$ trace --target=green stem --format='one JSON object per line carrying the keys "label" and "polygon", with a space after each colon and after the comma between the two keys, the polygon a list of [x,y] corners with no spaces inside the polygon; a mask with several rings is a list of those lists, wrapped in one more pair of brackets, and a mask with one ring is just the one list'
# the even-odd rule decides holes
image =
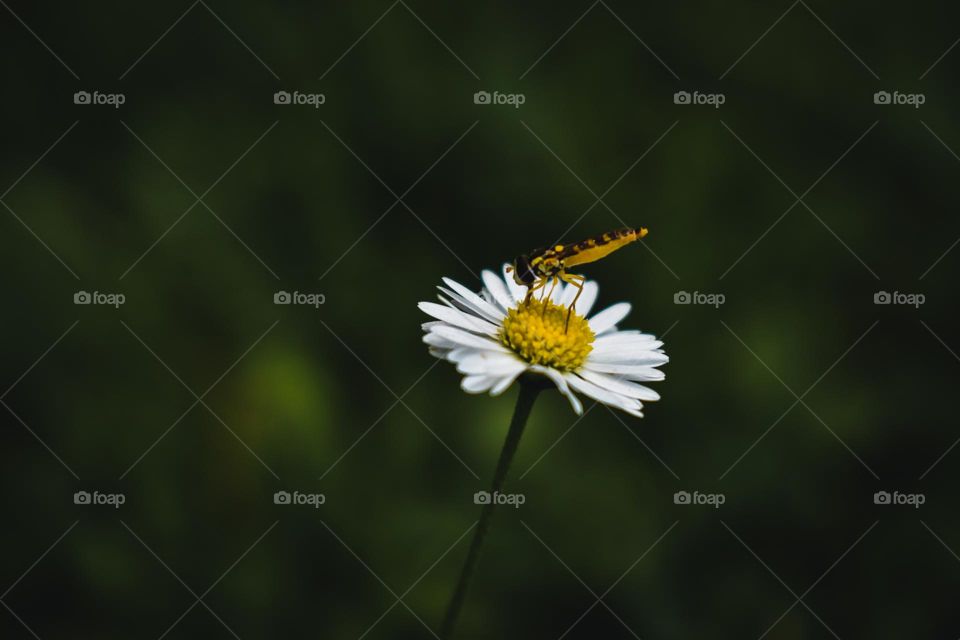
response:
{"label": "green stem", "polygon": [[478,523],[456,587],[446,612],[440,631],[440,637],[444,640],[451,638],[469,586],[477,565],[483,543],[488,531],[494,508],[493,494],[500,492],[502,488],[535,400],[542,388],[538,380],[521,379],[519,393],[513,415],[494,475],[491,487],[491,500],[483,505]]}

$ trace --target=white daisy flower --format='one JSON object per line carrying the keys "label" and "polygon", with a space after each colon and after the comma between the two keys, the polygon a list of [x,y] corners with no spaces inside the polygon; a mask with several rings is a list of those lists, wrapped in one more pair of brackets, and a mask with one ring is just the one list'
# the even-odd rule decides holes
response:
{"label": "white daisy flower", "polygon": [[522,304],[528,288],[517,284],[504,266],[503,278],[486,269],[482,274],[484,288],[479,294],[448,278],[442,278],[445,285],[439,287],[441,304],[421,301],[418,308],[437,320],[423,323],[424,340],[433,356],[453,362],[464,376],[461,386],[468,393],[502,394],[522,373],[540,374],[550,379],[569,401],[577,415],[584,409],[575,392],[642,418],[642,401],[656,401],[660,396],[653,390],[637,382],[663,381],[665,375],[657,368],[669,361],[655,336],[637,331],[619,331],[616,326],[630,311],[630,303],[617,303],[588,318],[598,294],[598,284],[587,280],[566,328],[567,311],[578,290],[572,285],[558,286],[549,298],[540,301],[536,293],[528,304]]}

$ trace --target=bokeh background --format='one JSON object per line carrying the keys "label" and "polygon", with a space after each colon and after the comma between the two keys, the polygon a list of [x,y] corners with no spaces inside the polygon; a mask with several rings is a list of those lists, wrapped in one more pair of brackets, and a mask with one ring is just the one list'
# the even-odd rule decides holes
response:
{"label": "bokeh background", "polygon": [[[556,392],[542,395],[525,434],[507,489],[527,497],[522,508],[499,510],[459,628],[464,638],[768,638],[957,637],[960,535],[954,490],[960,466],[955,400],[960,361],[956,313],[958,157],[956,11],[940,3],[633,3],[610,0],[592,3],[240,2],[60,4],[4,0],[0,15],[4,93],[0,172],[3,291],[3,497],[0,633],[3,638],[419,638],[436,632],[479,512],[471,497],[489,482],[516,395],[468,397],[451,365],[434,363],[421,343],[419,301],[432,299],[442,275],[479,289],[479,272],[557,238],[574,240],[628,224],[650,227],[649,239],[584,271],[601,282],[600,305],[628,299],[635,307],[625,326],[666,334],[667,378],[641,421],[595,407],[579,422]],[[321,508],[273,504],[275,491],[324,494]],[[321,307],[274,305],[279,290],[324,294]],[[72,303],[80,290],[126,295],[121,308]],[[73,504],[76,491],[124,494],[122,507]],[[725,496],[721,508],[674,504],[677,490]],[[73,104],[76,91],[124,94],[121,107]],[[873,504],[876,491],[923,494],[922,507]],[[273,104],[280,90],[324,94],[323,106]],[[921,307],[873,304],[878,291],[924,294]],[[674,304],[680,291],[724,294],[722,307]],[[874,104],[877,90],[924,95],[923,106]],[[677,91],[724,94],[723,106],[674,104]],[[525,96],[521,107],[474,104],[481,90]]]}

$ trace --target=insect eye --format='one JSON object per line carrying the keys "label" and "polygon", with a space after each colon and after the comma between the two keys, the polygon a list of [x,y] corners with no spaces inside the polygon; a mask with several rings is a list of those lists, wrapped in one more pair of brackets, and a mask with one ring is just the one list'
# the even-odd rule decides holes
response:
{"label": "insect eye", "polygon": [[520,256],[515,261],[513,266],[514,278],[515,282],[523,286],[528,286],[536,280],[536,275],[530,265],[529,260],[526,256]]}

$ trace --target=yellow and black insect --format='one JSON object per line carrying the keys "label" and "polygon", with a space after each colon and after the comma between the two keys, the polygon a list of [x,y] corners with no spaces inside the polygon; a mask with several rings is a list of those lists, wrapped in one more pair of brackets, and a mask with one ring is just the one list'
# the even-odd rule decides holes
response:
{"label": "yellow and black insect", "polygon": [[586,278],[581,275],[567,273],[567,268],[596,261],[621,248],[648,235],[648,229],[642,228],[626,228],[610,232],[572,244],[558,244],[546,249],[539,249],[517,257],[514,261],[512,267],[513,276],[517,284],[529,287],[525,303],[529,301],[535,291],[546,288],[547,284],[553,283],[547,297],[552,296],[553,290],[561,280],[577,287],[578,291],[568,310],[567,325]]}

